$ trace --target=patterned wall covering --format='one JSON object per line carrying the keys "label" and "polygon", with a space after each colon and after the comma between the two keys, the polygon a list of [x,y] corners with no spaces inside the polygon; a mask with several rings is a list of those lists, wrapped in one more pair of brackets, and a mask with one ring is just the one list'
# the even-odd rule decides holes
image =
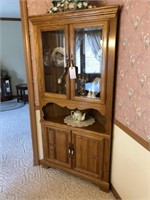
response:
{"label": "patterned wall covering", "polygon": [[[150,136],[150,0],[103,0],[101,1],[99,0],[98,3],[100,5],[118,4],[122,6],[122,9],[120,23],[119,49],[118,54],[118,59],[117,80],[116,91],[115,114],[116,119],[138,135],[145,140]],[[51,5],[49,0],[38,1],[36,0],[27,0],[28,6],[28,10],[29,16],[37,14],[44,14]]]}
{"label": "patterned wall covering", "polygon": [[51,6],[51,1],[53,0],[27,0],[28,13],[29,17],[30,15],[45,14],[48,8],[49,9]]}
{"label": "patterned wall covering", "polygon": [[150,0],[128,0],[125,1],[121,16],[120,27],[119,50],[118,64],[117,83],[115,118],[123,124],[125,125],[144,139],[147,140],[147,137],[150,136]]}

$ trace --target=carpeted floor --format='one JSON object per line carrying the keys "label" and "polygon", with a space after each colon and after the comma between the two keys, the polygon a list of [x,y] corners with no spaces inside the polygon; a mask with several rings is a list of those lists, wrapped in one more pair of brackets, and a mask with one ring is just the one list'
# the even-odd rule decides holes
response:
{"label": "carpeted floor", "polygon": [[22,101],[17,102],[17,99],[12,99],[12,100],[0,102],[0,110],[1,112],[4,111],[12,110],[20,108],[23,106],[24,106],[24,102]]}
{"label": "carpeted floor", "polygon": [[100,188],[92,184],[77,177],[68,174],[62,171],[50,168],[49,170],[45,169],[40,166],[33,166],[33,161],[31,143],[29,118],[28,107],[28,103],[25,106],[19,109],[2,112],[0,114],[0,200],[114,200],[112,193],[104,193],[98,189]]}

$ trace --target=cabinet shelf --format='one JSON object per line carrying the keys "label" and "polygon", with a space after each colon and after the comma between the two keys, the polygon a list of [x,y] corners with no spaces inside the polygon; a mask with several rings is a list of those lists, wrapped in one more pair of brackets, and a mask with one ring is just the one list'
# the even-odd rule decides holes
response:
{"label": "cabinet shelf", "polygon": [[98,134],[107,134],[107,133],[103,124],[97,121],[95,121],[95,123],[86,127],[73,127],[69,125],[66,125],[64,122],[64,120],[65,116],[63,117],[52,117],[46,120],[41,120],[42,123],[47,125],[51,125],[59,127],[63,127],[69,130],[75,130],[87,132],[86,131],[94,132]]}

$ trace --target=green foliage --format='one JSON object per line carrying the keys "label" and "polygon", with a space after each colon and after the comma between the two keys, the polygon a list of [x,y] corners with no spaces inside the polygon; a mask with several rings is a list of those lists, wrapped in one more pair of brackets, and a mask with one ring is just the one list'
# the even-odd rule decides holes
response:
{"label": "green foliage", "polygon": [[52,2],[53,6],[46,12],[48,13],[52,13],[61,12],[69,10],[84,9],[95,7],[96,6],[92,6],[88,1],[89,0],[53,0]]}

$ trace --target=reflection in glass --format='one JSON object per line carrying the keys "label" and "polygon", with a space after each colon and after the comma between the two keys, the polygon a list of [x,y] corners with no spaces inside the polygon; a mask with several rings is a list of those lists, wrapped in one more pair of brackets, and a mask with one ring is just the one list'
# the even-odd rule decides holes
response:
{"label": "reflection in glass", "polygon": [[102,28],[100,27],[89,27],[91,28],[77,29],[75,31],[75,64],[78,68],[78,78],[76,81],[76,95],[79,96],[85,96],[89,98],[100,98],[101,84],[101,79],[102,59]]}
{"label": "reflection in glass", "polygon": [[64,68],[65,62],[64,64],[65,58],[65,47],[64,49],[65,43],[64,30],[58,30],[56,31],[50,31],[42,32],[42,36],[43,54],[43,65],[44,69],[45,85],[45,91],[51,93],[57,93],[66,94],[66,86],[65,88],[66,82],[65,77],[61,77],[64,72]]}

